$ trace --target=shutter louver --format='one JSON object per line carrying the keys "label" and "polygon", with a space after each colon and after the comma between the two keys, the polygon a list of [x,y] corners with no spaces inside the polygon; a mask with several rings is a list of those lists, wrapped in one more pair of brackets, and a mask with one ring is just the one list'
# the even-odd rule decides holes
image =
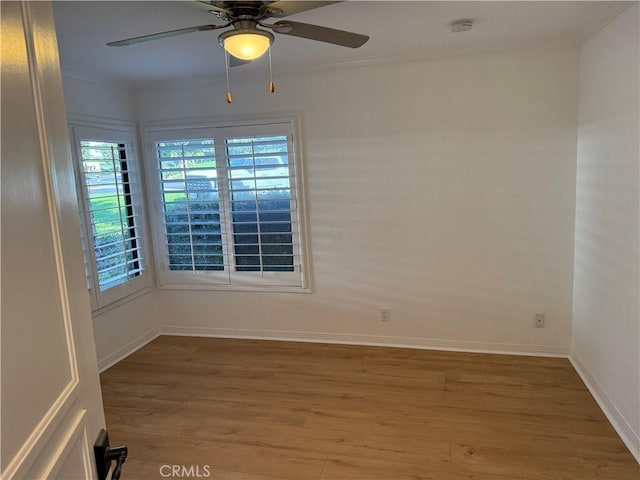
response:
{"label": "shutter louver", "polygon": [[136,225],[138,220],[130,182],[130,174],[127,163],[126,149],[124,144],[81,140],[80,144],[81,156],[81,170],[87,194],[87,206],[90,219],[90,229],[94,247],[97,279],[100,292],[123,283],[141,274],[143,267],[139,238],[136,232]]}

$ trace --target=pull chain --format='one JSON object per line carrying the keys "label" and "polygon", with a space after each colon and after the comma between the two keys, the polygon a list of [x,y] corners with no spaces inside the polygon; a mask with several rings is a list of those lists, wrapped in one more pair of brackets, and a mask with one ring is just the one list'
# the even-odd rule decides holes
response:
{"label": "pull chain", "polygon": [[269,85],[269,90],[271,93],[275,93],[275,85],[273,81],[272,70],[272,61],[270,44],[268,49],[269,67],[269,76],[270,80]]}
{"label": "pull chain", "polygon": [[227,103],[231,104],[232,102],[232,95],[230,91],[229,74],[229,56],[228,52],[224,49],[225,57],[225,62],[226,80],[227,90],[226,99]]}

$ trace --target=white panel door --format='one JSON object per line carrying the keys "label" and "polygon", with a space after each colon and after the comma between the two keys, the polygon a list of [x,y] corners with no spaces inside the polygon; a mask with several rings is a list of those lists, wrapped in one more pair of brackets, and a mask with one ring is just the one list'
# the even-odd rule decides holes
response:
{"label": "white panel door", "polygon": [[2,2],[1,6],[1,213],[1,479],[32,479],[65,478],[83,480],[96,478],[92,445],[104,423],[91,316],[83,263],[79,221],[56,39],[51,5],[47,2]]}

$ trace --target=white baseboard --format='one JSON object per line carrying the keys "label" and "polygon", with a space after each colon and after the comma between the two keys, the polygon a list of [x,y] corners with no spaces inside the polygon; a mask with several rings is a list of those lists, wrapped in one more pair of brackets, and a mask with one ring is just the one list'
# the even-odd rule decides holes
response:
{"label": "white baseboard", "polygon": [[252,339],[263,340],[292,341],[319,343],[346,344],[421,349],[455,351],[480,353],[559,357],[566,358],[568,352],[565,346],[506,344],[405,337],[394,337],[358,334],[349,334],[314,332],[270,330],[238,329],[232,329],[204,327],[161,326],[159,332],[162,335],[194,336],[207,337]]}
{"label": "white baseboard", "polygon": [[596,401],[607,418],[638,463],[640,463],[640,437],[633,430],[629,424],[602,387],[583,362],[576,355],[572,354],[568,358]]}
{"label": "white baseboard", "polygon": [[150,330],[119,349],[103,358],[99,359],[98,364],[98,369],[101,374],[104,371],[119,362],[139,349],[156,338],[160,335],[158,328],[154,328]]}

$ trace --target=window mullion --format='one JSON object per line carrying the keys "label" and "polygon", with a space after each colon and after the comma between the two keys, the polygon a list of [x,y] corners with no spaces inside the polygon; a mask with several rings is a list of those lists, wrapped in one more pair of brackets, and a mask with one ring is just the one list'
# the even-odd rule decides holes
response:
{"label": "window mullion", "polygon": [[[298,160],[296,157],[296,150],[294,144],[294,138],[289,134],[287,134],[287,149],[289,156],[289,170],[290,192],[290,202],[291,220],[301,226],[302,219],[301,215],[299,197],[303,193],[298,191]],[[299,272],[303,268],[302,263],[302,251],[300,227],[296,228],[292,228],[292,250],[294,257],[294,271]],[[296,259],[300,260],[296,263]]]}
{"label": "window mullion", "polygon": [[216,151],[216,166],[218,181],[218,192],[219,210],[221,218],[221,230],[224,264],[230,284],[231,281],[231,272],[235,270],[235,254],[234,249],[232,224],[231,201],[231,194],[229,186],[229,172],[227,166],[228,162],[226,149],[225,136],[223,132],[216,132],[217,134],[214,140],[214,144]]}
{"label": "window mullion", "polygon": [[187,221],[189,233],[189,238],[191,258],[192,269],[192,273],[196,274],[195,252],[194,253],[195,248],[194,244],[192,226],[191,217],[190,198],[190,194],[188,176],[188,172],[186,166],[186,161],[184,147],[184,143],[181,146],[181,158],[182,170],[184,178],[185,186],[185,204],[187,212]]}

